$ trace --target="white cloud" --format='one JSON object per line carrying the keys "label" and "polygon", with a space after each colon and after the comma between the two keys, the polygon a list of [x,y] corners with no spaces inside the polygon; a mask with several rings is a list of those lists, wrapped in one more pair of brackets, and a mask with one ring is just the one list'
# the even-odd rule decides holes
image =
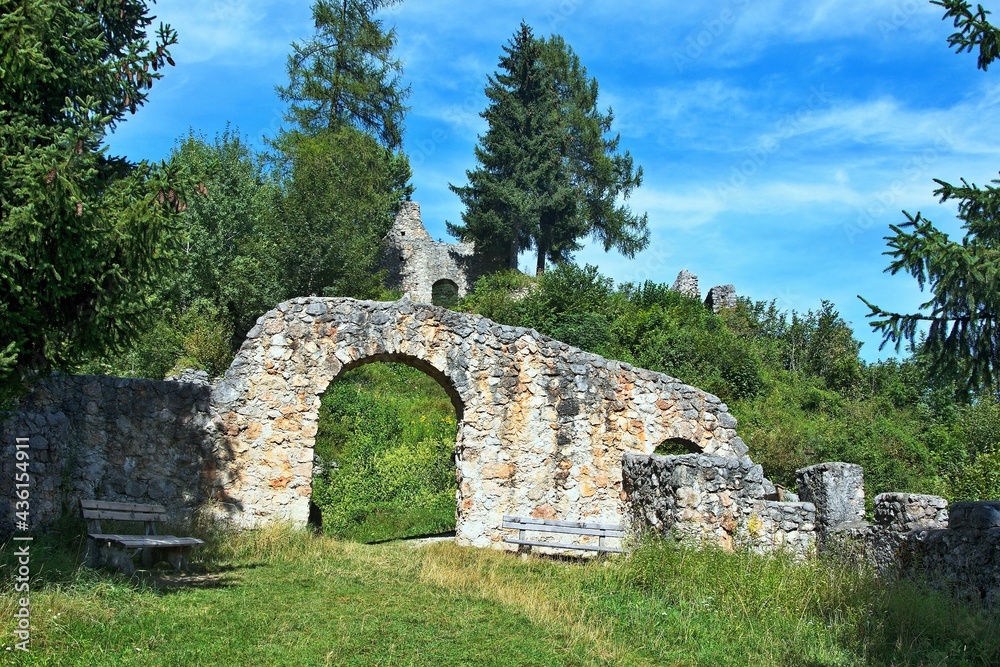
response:
{"label": "white cloud", "polygon": [[311,31],[310,12],[307,4],[278,2],[274,0],[227,0],[208,3],[197,0],[161,0],[152,8],[159,20],[153,27],[161,21],[170,24],[179,33],[179,43],[172,51],[177,62],[189,63],[238,64],[242,66],[252,66],[277,61],[284,65],[284,56],[289,53],[291,41],[307,38]]}

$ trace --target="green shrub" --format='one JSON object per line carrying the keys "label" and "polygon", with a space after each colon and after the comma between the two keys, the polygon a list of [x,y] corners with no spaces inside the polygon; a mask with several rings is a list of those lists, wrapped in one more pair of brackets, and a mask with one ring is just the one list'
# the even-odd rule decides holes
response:
{"label": "green shrub", "polygon": [[457,431],[454,409],[446,393],[432,378],[417,370],[398,364],[373,364],[354,370],[332,384],[323,396],[316,442],[317,463],[323,471],[313,479],[313,501],[320,509],[325,533],[369,541],[454,529],[456,481],[453,455]]}

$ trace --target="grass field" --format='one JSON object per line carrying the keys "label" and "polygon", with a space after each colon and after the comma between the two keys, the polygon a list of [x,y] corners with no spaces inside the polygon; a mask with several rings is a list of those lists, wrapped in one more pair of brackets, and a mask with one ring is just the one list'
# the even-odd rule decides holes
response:
{"label": "grass field", "polygon": [[[997,617],[906,583],[886,587],[852,568],[825,563],[799,564],[749,555],[693,551],[662,542],[641,545],[628,558],[567,562],[464,548],[446,542],[419,546],[409,542],[366,545],[294,531],[276,529],[213,538],[191,576],[180,581],[167,574],[129,580],[115,573],[78,568],[75,548],[41,541],[33,556],[31,652],[3,650],[13,644],[13,594],[0,596],[0,663],[16,665],[627,665],[1000,665],[1000,630]],[[6,592],[11,590],[12,544],[4,545],[1,574]]]}

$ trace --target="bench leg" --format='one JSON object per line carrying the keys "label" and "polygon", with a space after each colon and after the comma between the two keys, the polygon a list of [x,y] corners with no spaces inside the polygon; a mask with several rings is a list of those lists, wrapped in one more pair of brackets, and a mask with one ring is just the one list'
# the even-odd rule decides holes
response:
{"label": "bench leg", "polygon": [[96,541],[87,537],[83,560],[84,565],[91,568],[96,568],[100,566],[101,561],[100,552],[100,548]]}
{"label": "bench leg", "polygon": [[127,575],[132,575],[135,571],[135,566],[132,560],[133,554],[127,550],[111,545],[103,545],[100,550],[100,562],[109,565],[118,569]]}
{"label": "bench leg", "polygon": [[187,556],[187,549],[171,549],[167,551],[167,559],[173,568],[175,572],[180,572],[188,568]]}

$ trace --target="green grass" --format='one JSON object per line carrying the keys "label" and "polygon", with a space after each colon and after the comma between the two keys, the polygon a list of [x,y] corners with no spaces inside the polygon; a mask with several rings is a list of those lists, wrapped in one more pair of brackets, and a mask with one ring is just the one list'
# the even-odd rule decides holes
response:
{"label": "green grass", "polygon": [[[270,529],[240,535],[214,535],[204,553],[203,573],[182,584],[160,587],[112,574],[77,568],[73,549],[43,541],[37,545],[32,592],[32,649],[29,655],[3,651],[12,636],[13,595],[0,596],[3,663],[22,665],[655,665],[995,665],[1000,663],[1000,634],[996,615],[972,609],[913,584],[884,585],[853,569],[823,562],[803,564],[751,555],[689,550],[665,542],[645,544],[627,557],[580,563],[531,558],[440,543],[418,547],[406,542],[366,545],[296,531]],[[1,574],[8,592],[12,545],[4,546]]]}

